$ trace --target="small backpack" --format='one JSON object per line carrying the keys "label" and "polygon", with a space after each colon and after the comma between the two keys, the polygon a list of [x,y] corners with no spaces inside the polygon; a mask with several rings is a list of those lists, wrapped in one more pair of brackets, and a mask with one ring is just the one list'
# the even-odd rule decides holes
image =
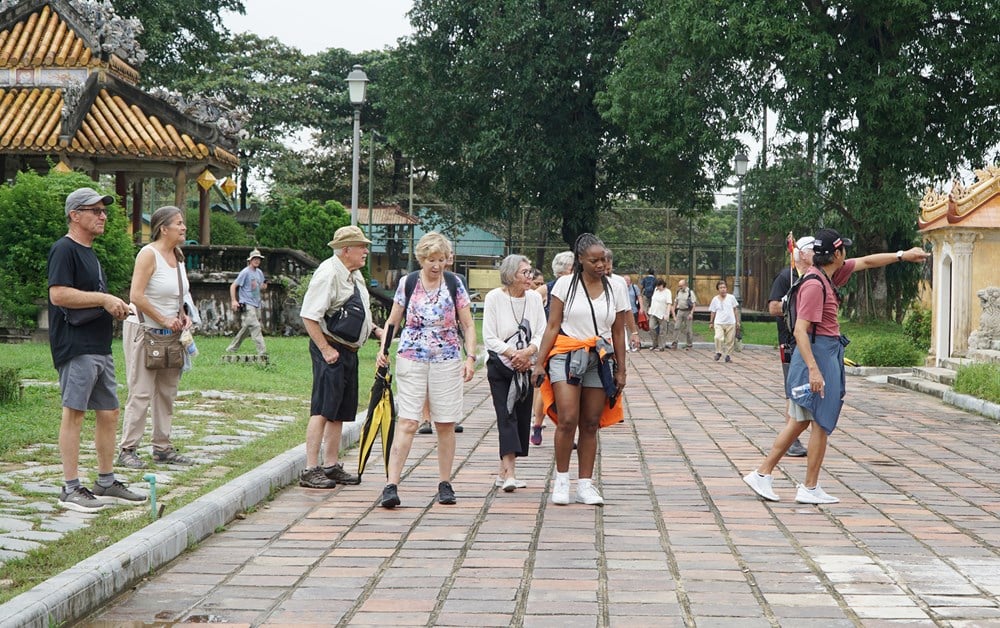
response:
{"label": "small backpack", "polygon": [[[789,345],[793,346],[797,343],[794,334],[795,324],[797,320],[797,297],[801,286],[807,281],[813,278],[819,280],[822,284],[822,279],[819,274],[811,273],[807,273],[796,280],[790,288],[786,296],[782,301],[782,320],[792,339]],[[815,341],[815,323],[810,333],[810,339],[813,344]],[[823,304],[825,309],[826,292],[824,288],[823,293]]]}

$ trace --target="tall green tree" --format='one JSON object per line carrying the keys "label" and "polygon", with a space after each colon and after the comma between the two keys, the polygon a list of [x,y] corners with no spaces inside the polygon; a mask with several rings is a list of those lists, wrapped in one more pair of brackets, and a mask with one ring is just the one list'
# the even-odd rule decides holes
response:
{"label": "tall green tree", "polygon": [[437,194],[464,210],[466,219],[477,223],[485,217],[508,221],[518,218],[522,207],[532,207],[561,223],[562,239],[571,244],[579,233],[596,229],[598,212],[606,207],[619,168],[615,147],[622,141],[620,129],[599,116],[594,99],[614,66],[616,54],[627,35],[625,25],[639,0],[596,0],[572,3],[529,0],[486,0],[466,3],[443,0],[418,0],[410,14],[415,33],[393,56],[385,104],[393,136],[405,152],[433,169],[437,176]]}
{"label": "tall green tree", "polygon": [[[860,253],[898,248],[910,243],[915,236],[916,194],[929,180],[982,160],[1000,140],[1000,119],[994,108],[1000,97],[1000,15],[987,0],[887,0],[882,2],[753,0],[735,3],[694,0],[653,0],[646,4],[650,15],[635,26],[635,35],[620,52],[620,65],[601,100],[606,117],[628,129],[631,172],[648,180],[657,173],[666,186],[641,189],[650,198],[670,200],[686,186],[710,191],[724,182],[741,133],[755,133],[767,108],[777,113],[779,135],[793,143],[780,166],[782,185],[771,172],[748,174],[747,210],[772,224],[792,209],[809,208],[813,223],[838,227],[854,237]],[[889,317],[893,305],[884,269],[879,269],[858,310],[880,317]],[[778,185],[789,194],[775,194]]]}
{"label": "tall green tree", "polygon": [[222,51],[229,33],[221,16],[223,10],[245,14],[244,0],[112,0],[112,4],[119,16],[139,18],[145,32],[137,38],[147,54],[147,60],[140,69],[144,85],[175,88],[184,80],[192,75],[206,71]]}
{"label": "tall green tree", "polygon": [[246,209],[250,177],[265,177],[274,165],[288,153],[287,137],[308,127],[313,114],[309,102],[314,65],[312,58],[274,38],[262,38],[246,33],[237,35],[223,45],[209,72],[192,74],[177,83],[181,90],[224,96],[233,107],[249,114],[244,127],[245,136],[239,142],[238,153],[239,159],[240,209]]}
{"label": "tall green tree", "polygon": [[318,260],[326,259],[331,253],[328,244],[337,228],[350,224],[350,214],[340,203],[333,201],[322,203],[295,198],[283,198],[276,200],[262,211],[260,222],[255,233],[258,243],[266,247],[284,247],[302,250]]}
{"label": "tall green tree", "polygon": [[[80,173],[52,173],[42,176],[32,172],[20,172],[12,185],[0,185],[0,286],[0,318],[18,327],[34,328],[38,310],[46,306],[48,291],[46,260],[51,244],[68,233],[64,202],[67,195],[79,187],[89,187],[114,195],[110,190],[103,189],[88,177]],[[135,252],[128,230],[128,219],[119,205],[109,207],[104,234],[96,238],[93,246],[108,280],[108,292],[124,297],[130,280]]]}

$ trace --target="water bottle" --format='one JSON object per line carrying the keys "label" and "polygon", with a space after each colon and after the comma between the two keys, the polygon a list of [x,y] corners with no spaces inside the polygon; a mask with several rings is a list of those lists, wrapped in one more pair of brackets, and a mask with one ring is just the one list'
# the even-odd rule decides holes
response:
{"label": "water bottle", "polygon": [[181,332],[180,341],[188,356],[193,357],[198,354],[198,350],[195,344],[191,331],[186,329]]}
{"label": "water bottle", "polygon": [[811,388],[809,383],[792,388],[790,392],[793,399],[802,399],[806,397],[811,393]]}

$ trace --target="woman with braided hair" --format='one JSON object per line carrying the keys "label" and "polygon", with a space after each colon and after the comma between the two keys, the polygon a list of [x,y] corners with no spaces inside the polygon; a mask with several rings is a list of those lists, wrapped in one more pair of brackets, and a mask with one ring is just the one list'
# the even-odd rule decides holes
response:
{"label": "woman with braided hair", "polygon": [[573,248],[574,258],[573,272],[558,279],[551,290],[550,314],[539,351],[546,358],[537,362],[532,373],[532,382],[541,387],[545,411],[557,426],[554,443],[556,469],[551,498],[554,504],[569,504],[569,465],[578,429],[578,478],[576,502],[592,505],[603,505],[603,497],[594,485],[593,471],[596,457],[598,428],[622,421],[621,403],[615,403],[626,383],[624,317],[632,315],[624,287],[612,284],[606,274],[605,248],[602,241],[592,234],[586,233],[579,236]]}

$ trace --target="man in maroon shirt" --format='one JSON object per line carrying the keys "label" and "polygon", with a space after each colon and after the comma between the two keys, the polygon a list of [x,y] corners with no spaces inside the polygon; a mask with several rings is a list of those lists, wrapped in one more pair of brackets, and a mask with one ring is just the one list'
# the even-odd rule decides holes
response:
{"label": "man in maroon shirt", "polygon": [[805,482],[797,487],[796,502],[808,504],[835,504],[840,500],[828,494],[819,486],[818,479],[820,468],[826,451],[828,436],[835,429],[843,403],[845,388],[843,353],[848,340],[841,335],[837,316],[840,300],[836,288],[845,285],[853,272],[881,267],[896,262],[922,262],[929,256],[922,248],[914,247],[907,251],[874,254],[859,258],[846,259],[846,247],[853,243],[832,229],[822,229],[815,235],[813,265],[802,278],[814,273],[820,277],[802,284],[797,295],[797,317],[794,329],[796,344],[786,383],[786,391],[790,400],[789,411],[794,421],[786,424],[775,440],[769,453],[761,465],[742,479],[759,495],[769,501],[780,501],[773,489],[772,472],[791,444],[810,424],[815,422],[809,439]]}

